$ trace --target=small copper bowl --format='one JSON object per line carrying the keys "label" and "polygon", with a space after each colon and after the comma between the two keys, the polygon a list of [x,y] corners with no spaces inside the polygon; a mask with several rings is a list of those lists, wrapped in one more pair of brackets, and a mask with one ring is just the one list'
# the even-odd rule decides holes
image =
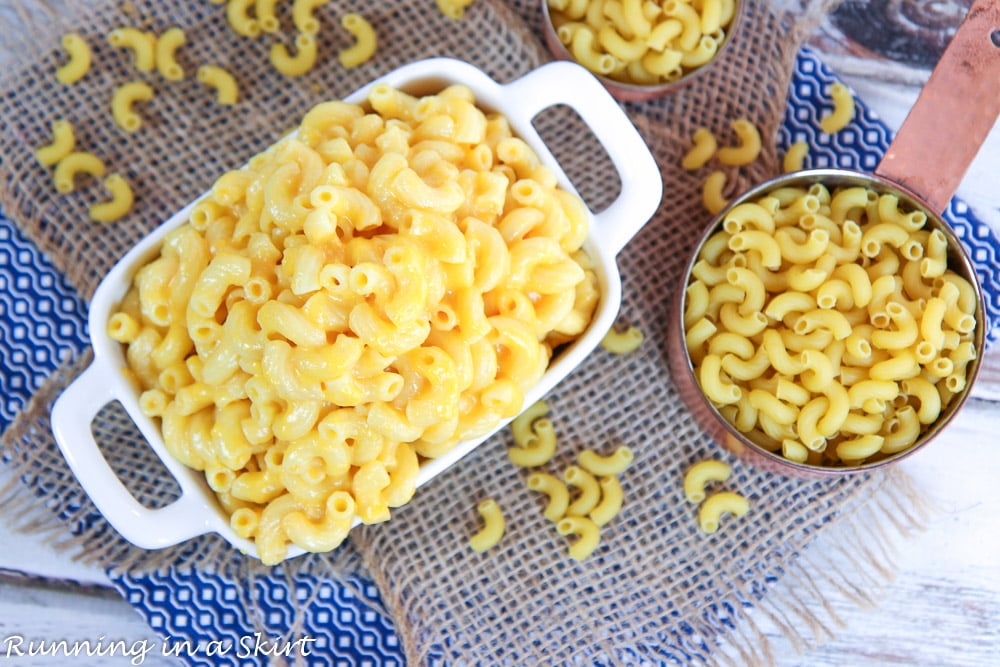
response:
{"label": "small copper bowl", "polygon": [[[619,81],[602,75],[594,74],[614,97],[621,101],[643,101],[661,97],[679,90],[696,80],[716,62],[729,46],[732,41],[739,35],[745,12],[745,0],[735,0],[735,12],[727,28],[725,38],[715,54],[707,63],[687,71],[677,79],[659,84],[643,85]],[[541,0],[542,26],[546,43],[551,53],[558,59],[577,62],[573,55],[560,40],[553,22],[547,0]]]}
{"label": "small copper bowl", "polygon": [[[685,269],[683,287],[675,291],[669,314],[667,352],[669,367],[682,399],[704,431],[717,442],[739,456],[768,471],[803,477],[838,476],[886,466],[910,455],[930,442],[944,429],[964,403],[979,372],[984,345],[986,323],[982,293],[972,263],[952,230],[928,204],[885,178],[836,169],[819,169],[805,171],[771,180],[745,193],[714,219],[697,243]],[[721,228],[725,213],[738,204],[759,199],[773,190],[784,187],[806,188],[820,182],[831,191],[841,187],[863,186],[881,194],[893,194],[899,198],[901,209],[923,211],[928,218],[924,230],[940,230],[948,240],[948,268],[964,278],[974,287],[976,295],[975,317],[976,323],[972,342],[977,355],[966,368],[966,384],[964,389],[953,397],[935,422],[926,427],[915,443],[905,450],[868,463],[853,466],[831,467],[800,463],[784,458],[781,453],[769,451],[736,429],[704,394],[698,382],[685,342],[684,315],[686,300],[686,287],[690,282],[692,269],[706,241]]]}
{"label": "small copper bowl", "polygon": [[689,283],[692,269],[708,236],[718,230],[727,212],[735,205],[758,198],[782,186],[803,187],[819,182],[831,190],[840,186],[864,186],[880,193],[895,194],[906,209],[924,211],[927,219],[924,229],[941,231],[948,240],[948,268],[967,280],[975,288],[975,328],[972,342],[977,356],[966,368],[966,386],[954,396],[935,422],[927,426],[912,447],[868,464],[841,467],[827,467],[793,462],[760,446],[732,426],[700,390],[686,346],[683,317],[686,295],[684,287],[674,294],[668,327],[668,356],[671,373],[681,395],[703,429],[719,443],[765,469],[794,476],[820,477],[844,475],[886,466],[913,454],[938,436],[966,401],[980,369],[987,325],[983,297],[972,262],[947,223],[940,218],[973,158],[1000,114],[1000,97],[990,93],[1000,87],[1000,50],[993,39],[1000,24],[1000,3],[990,0],[975,1],[873,175],[837,169],[811,170],[775,178],[740,196],[713,220],[694,250],[686,268],[684,286]]}

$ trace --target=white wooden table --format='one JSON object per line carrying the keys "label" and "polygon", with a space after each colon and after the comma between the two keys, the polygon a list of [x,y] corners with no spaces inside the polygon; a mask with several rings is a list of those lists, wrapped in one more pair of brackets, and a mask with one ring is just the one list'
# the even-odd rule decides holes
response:
{"label": "white wooden table", "polygon": [[[843,623],[832,638],[802,654],[780,640],[778,631],[761,618],[755,619],[775,640],[775,660],[778,665],[841,666],[923,665],[928,667],[1000,665],[1000,449],[1000,348],[987,356],[985,368],[971,400],[937,443],[901,463],[935,509],[926,529],[902,542],[896,558],[897,574],[873,609],[860,608],[830,591],[830,604]],[[0,667],[6,663],[7,642],[14,636],[37,640],[159,640],[127,602],[120,600],[102,571],[77,564],[35,538],[14,533],[0,520],[0,657]],[[1000,130],[995,128],[958,192],[1000,235]],[[917,94],[916,86],[895,86],[857,73],[841,72],[860,97],[880,113],[891,127],[898,127]],[[84,658],[71,659],[10,659],[11,664],[129,664],[126,657],[108,663],[89,662]],[[828,531],[812,548],[835,549],[837,533]],[[170,664],[154,652],[142,664],[149,665]],[[1,486],[7,472],[0,468]]]}

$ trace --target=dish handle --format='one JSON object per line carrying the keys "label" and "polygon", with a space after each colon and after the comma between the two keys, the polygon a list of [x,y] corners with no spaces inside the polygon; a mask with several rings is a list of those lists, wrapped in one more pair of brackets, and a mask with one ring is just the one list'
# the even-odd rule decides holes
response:
{"label": "dish handle", "polygon": [[596,215],[594,233],[605,249],[616,255],[624,246],[654,214],[662,198],[663,182],[659,168],[649,148],[624,111],[598,80],[583,67],[567,61],[557,61],[541,66],[504,87],[518,100],[507,113],[519,115],[521,129],[530,128],[532,119],[546,108],[559,105],[569,106],[582,118],[609,156],[619,175],[622,189],[613,203]]}
{"label": "dish handle", "polygon": [[169,505],[154,509],[147,508],[136,500],[109,465],[94,437],[90,426],[98,412],[109,403],[118,399],[106,367],[95,361],[60,395],[52,410],[51,423],[56,442],[79,482],[98,509],[120,534],[137,546],[148,549],[165,548],[209,531],[208,527],[191,519],[203,513],[202,501],[181,486],[181,496]]}

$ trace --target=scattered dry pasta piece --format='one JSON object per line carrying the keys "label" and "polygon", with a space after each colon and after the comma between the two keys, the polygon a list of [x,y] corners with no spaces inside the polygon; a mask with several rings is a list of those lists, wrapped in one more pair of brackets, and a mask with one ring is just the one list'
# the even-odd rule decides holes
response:
{"label": "scattered dry pasta piece", "polygon": [[293,23],[300,32],[313,35],[318,34],[320,27],[319,22],[314,15],[316,9],[326,4],[330,0],[294,0],[293,5]]}
{"label": "scattered dry pasta piece", "polygon": [[186,36],[182,29],[175,26],[164,32],[156,42],[156,68],[165,79],[172,81],[178,81],[184,79],[184,71],[176,60],[175,51],[186,42]]}
{"label": "scattered dry pasta piece", "polygon": [[699,525],[702,531],[712,534],[718,530],[722,516],[727,513],[739,518],[745,515],[749,509],[749,503],[742,495],[732,492],[718,492],[708,497],[702,505],[699,511]]}
{"label": "scattered dry pasta piece", "polygon": [[91,51],[85,40],[78,33],[69,33],[62,37],[61,44],[69,55],[69,60],[56,70],[56,77],[59,82],[65,85],[70,85],[78,81],[89,71],[91,64]]}
{"label": "scattered dry pasta piece", "polygon": [[588,516],[599,528],[606,525],[620,512],[624,499],[622,487],[615,476],[605,476],[598,479],[601,490],[601,500],[591,511]]}
{"label": "scattered dry pasta piece", "polygon": [[104,223],[113,222],[122,218],[131,210],[134,200],[134,196],[131,188],[122,175],[114,173],[106,177],[103,184],[105,188],[111,195],[110,200],[95,205],[90,208],[89,213],[92,220]]}
{"label": "scattered dry pasta piece", "polygon": [[738,146],[724,146],[719,148],[716,155],[720,163],[730,166],[740,166],[750,164],[759,156],[761,149],[761,138],[757,127],[751,122],[744,118],[739,118],[731,122],[731,126],[740,141]]}
{"label": "scattered dry pasta piece", "polygon": [[700,127],[692,134],[692,147],[685,155],[682,160],[682,167],[689,171],[697,169],[704,165],[715,155],[717,148],[717,142],[713,133],[706,128]]}
{"label": "scattered dry pasta piece", "polygon": [[250,15],[250,11],[256,0],[228,0],[226,4],[226,18],[228,23],[234,32],[243,37],[255,38],[259,36],[261,32],[261,27],[258,21]]}
{"label": "scattered dry pasta piece", "polygon": [[466,9],[473,4],[474,0],[436,0],[437,7],[447,17],[454,20],[460,20],[464,15]]}
{"label": "scattered dry pasta piece", "polygon": [[562,535],[576,535],[577,539],[569,548],[568,553],[574,560],[582,561],[592,554],[599,544],[600,540],[599,528],[593,520],[584,516],[567,516],[560,520],[556,525],[557,532]]}
{"label": "scattered dry pasta piece", "polygon": [[361,65],[373,56],[377,47],[377,37],[373,27],[362,15],[355,13],[349,13],[342,16],[341,23],[344,28],[354,35],[356,41],[354,45],[341,50],[338,57],[341,65],[348,69]]}
{"label": "scattered dry pasta piece", "polygon": [[73,152],[61,159],[56,165],[53,176],[57,192],[64,194],[75,191],[75,179],[78,174],[85,173],[97,178],[104,177],[106,169],[102,160],[90,152]]}
{"label": "scattered dry pasta piece", "polygon": [[152,100],[155,92],[149,85],[141,81],[132,81],[118,87],[113,94],[111,106],[112,115],[116,124],[127,132],[134,132],[141,127],[142,119],[132,108],[134,103]]}
{"label": "scattered dry pasta piece", "polygon": [[317,56],[317,42],[312,34],[302,33],[296,36],[295,43],[296,53],[292,56],[285,44],[279,42],[272,45],[270,52],[270,60],[272,64],[280,73],[291,77],[300,76],[308,72],[314,67]]}
{"label": "scattered dry pasta piece", "polygon": [[635,456],[628,446],[619,446],[610,456],[602,456],[589,449],[585,450],[579,454],[578,459],[583,468],[595,476],[612,476],[621,474],[630,464]]}
{"label": "scattered dry pasta piece", "polygon": [[276,33],[280,28],[280,23],[277,15],[276,8],[277,0],[255,0],[255,16],[262,31],[268,33]]}
{"label": "scattered dry pasta piece", "polygon": [[809,149],[808,143],[804,141],[798,141],[789,146],[783,158],[783,169],[784,173],[790,173],[802,170],[804,167],[804,161]]}
{"label": "scattered dry pasta piece", "polygon": [[723,192],[726,182],[726,175],[722,170],[717,170],[708,175],[705,180],[703,186],[702,199],[704,207],[713,215],[718,214],[727,206],[728,200],[724,197]]}
{"label": "scattered dry pasta piece", "polygon": [[534,491],[546,494],[549,499],[543,514],[549,520],[555,522],[565,516],[569,501],[569,493],[568,488],[564,482],[556,477],[545,473],[532,473],[527,480],[528,488]]}
{"label": "scattered dry pasta piece", "polygon": [[498,504],[491,498],[478,503],[477,510],[484,520],[484,527],[470,538],[469,545],[475,551],[480,552],[485,551],[496,545],[504,535],[505,529],[505,520]]}
{"label": "scattered dry pasta piece", "polygon": [[52,122],[52,142],[37,149],[35,155],[38,162],[42,165],[48,167],[56,164],[74,150],[76,141],[72,125],[63,119]]}
{"label": "scattered dry pasta piece", "polygon": [[601,343],[602,348],[612,353],[621,355],[635,351],[644,342],[644,336],[642,332],[638,327],[631,326],[622,333],[613,328],[609,330],[602,340]]}
{"label": "scattered dry pasta piece", "polygon": [[825,133],[833,135],[843,129],[853,119],[855,112],[855,101],[850,91],[843,83],[835,82],[830,87],[829,93],[833,103],[833,110],[820,120],[820,127]]}
{"label": "scattered dry pasta piece", "polygon": [[131,50],[133,54],[133,65],[141,72],[148,72],[154,70],[156,57],[156,43],[157,39],[154,34],[131,27],[123,27],[111,31],[108,36],[109,43],[116,48],[123,48]]}
{"label": "scattered dry pasta piece", "polygon": [[237,103],[238,99],[238,86],[235,79],[232,74],[220,67],[211,65],[207,65],[200,67],[197,73],[197,77],[200,82],[216,89],[217,93],[217,102],[222,105],[233,105]]}
{"label": "scattered dry pasta piece", "polygon": [[707,460],[694,464],[684,475],[684,493],[687,500],[693,503],[700,503],[706,498],[705,488],[708,482],[717,481],[724,481],[729,478],[731,471],[729,466],[725,462],[714,460]]}

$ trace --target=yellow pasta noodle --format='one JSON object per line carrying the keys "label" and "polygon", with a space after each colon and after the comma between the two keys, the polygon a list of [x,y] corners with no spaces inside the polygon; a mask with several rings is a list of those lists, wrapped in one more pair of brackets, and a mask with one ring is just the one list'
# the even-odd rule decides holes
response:
{"label": "yellow pasta noodle", "polygon": [[548,500],[543,515],[551,521],[555,522],[564,517],[569,503],[569,492],[566,484],[555,476],[544,473],[532,473],[527,480],[528,489],[548,495]]}
{"label": "yellow pasta noodle", "polygon": [[498,504],[491,498],[478,503],[477,509],[484,521],[482,529],[470,538],[469,545],[475,551],[480,552],[488,550],[497,544],[503,536],[505,531],[505,520]]}
{"label": "yellow pasta noodle", "polygon": [[97,178],[103,177],[106,169],[103,161],[92,153],[77,151],[63,157],[56,165],[53,176],[56,190],[61,193],[68,193],[74,191],[76,178],[78,174],[84,173]]}
{"label": "yellow pasta noodle", "polygon": [[474,0],[436,0],[437,7],[447,17],[454,20],[458,20],[462,18],[466,9],[473,4]]}
{"label": "yellow pasta noodle", "polygon": [[624,331],[620,332],[614,329],[609,330],[601,342],[601,346],[605,349],[616,354],[626,354],[635,351],[642,343],[644,339],[644,335],[640,329],[634,326],[630,326]]}
{"label": "yellow pasta noodle", "polygon": [[251,15],[251,10],[254,8],[255,0],[226,0],[226,18],[229,25],[234,32],[239,35],[244,37],[255,38],[259,36],[261,32],[261,26],[257,19]]}
{"label": "yellow pasta noodle", "polygon": [[114,47],[127,49],[132,51],[134,65],[139,72],[149,72],[155,67],[156,55],[156,38],[155,34],[130,27],[123,27],[111,31],[108,36],[109,43]]}
{"label": "yellow pasta noodle", "polygon": [[157,39],[155,52],[156,66],[159,73],[166,79],[172,81],[178,81],[184,79],[184,71],[176,59],[176,50],[186,42],[186,36],[182,29],[176,26],[168,29]]}
{"label": "yellow pasta noodle", "polygon": [[305,34],[314,35],[318,33],[320,28],[319,22],[315,15],[316,10],[329,2],[329,0],[294,0],[292,12],[293,18],[293,23],[300,32]]}
{"label": "yellow pasta noodle", "polygon": [[791,144],[788,148],[783,158],[783,172],[790,173],[803,170],[805,158],[808,154],[809,147],[807,142],[803,141],[799,141]]}
{"label": "yellow pasta noodle", "polygon": [[104,187],[112,196],[109,200],[92,206],[88,212],[92,220],[105,223],[119,220],[131,210],[134,200],[132,189],[122,175],[117,173],[112,173],[105,178],[103,183]]}
{"label": "yellow pasta noodle", "polygon": [[216,103],[227,106],[236,104],[238,100],[238,85],[234,76],[226,70],[220,67],[212,65],[206,65],[199,68],[197,75],[198,81],[216,90]]}
{"label": "yellow pasta noodle", "polygon": [[[51,128],[52,132],[52,142],[36,149],[35,156],[40,164],[47,167],[55,165],[74,150],[76,143],[75,135],[72,125],[64,119],[53,121]],[[942,319],[944,314],[942,310]]]}
{"label": "yellow pasta noodle", "polygon": [[725,172],[717,170],[708,175],[703,184],[703,189],[702,202],[708,212],[714,215],[722,211],[727,206],[728,202],[723,193],[726,182],[726,176]]}
{"label": "yellow pasta noodle", "polygon": [[699,168],[704,165],[714,156],[717,149],[717,143],[714,134],[706,128],[702,127],[695,130],[692,136],[692,146],[682,159],[682,167],[687,170],[694,170]]}
{"label": "yellow pasta noodle", "polygon": [[127,132],[135,132],[141,127],[142,119],[133,109],[133,105],[138,102],[144,102],[153,99],[154,91],[149,85],[141,81],[132,81],[117,87],[113,95],[111,107],[113,117],[117,125]]}
{"label": "yellow pasta noodle", "polygon": [[723,491],[709,495],[699,509],[699,526],[704,533],[713,533],[718,530],[721,518],[727,513],[735,517],[743,517],[749,510],[749,502],[741,495],[733,492]]}
{"label": "yellow pasta noodle", "polygon": [[602,456],[589,449],[582,451],[579,455],[580,466],[588,472],[597,477],[603,477],[619,475],[625,470],[632,461],[634,457],[632,450],[626,446],[620,446],[611,455]]}
{"label": "yellow pasta noodle", "polygon": [[717,159],[724,165],[739,166],[749,164],[759,157],[761,146],[761,138],[757,127],[747,119],[741,118],[732,121],[731,126],[739,141],[737,146],[723,146],[719,148],[716,154]]}
{"label": "yellow pasta noodle", "polygon": [[566,516],[557,523],[557,531],[562,535],[575,535],[576,539],[569,548],[568,553],[576,561],[583,561],[595,551],[600,541],[599,527],[592,519],[582,516]]}
{"label": "yellow pasta noodle", "polygon": [[65,85],[70,85],[82,79],[90,69],[92,58],[90,49],[83,37],[77,33],[66,33],[61,40],[61,44],[69,55],[68,61],[56,70],[56,77],[59,82]]}
{"label": "yellow pasta noodle", "polygon": [[[457,86],[416,98],[390,88],[376,86],[364,103],[324,102],[306,113],[298,130],[239,168],[221,175],[184,224],[167,234],[157,255],[137,271],[131,290],[109,323],[140,386],[143,407],[160,425],[167,448],[179,461],[202,472],[231,517],[237,503],[254,504],[256,514],[243,512],[230,520],[235,532],[254,541],[265,564],[281,562],[292,544],[306,550],[329,550],[340,544],[351,524],[383,522],[412,497],[423,461],[445,455],[461,442],[485,435],[522,410],[525,396],[545,372],[556,348],[582,334],[600,299],[592,263],[581,250],[587,226],[584,204],[547,177],[538,156],[503,124],[479,108],[469,90]],[[536,467],[551,458],[557,440],[544,403],[537,403],[512,425],[516,442],[510,457]],[[580,468],[567,479],[581,491],[571,504],[567,487],[531,475],[529,485],[550,496],[547,512],[554,522],[570,511],[586,516],[601,500],[601,484]],[[510,176],[481,155],[480,146],[511,159]],[[60,174],[65,180],[89,165],[72,155]],[[489,195],[457,184],[479,177],[491,185]],[[529,236],[520,225],[517,220],[534,219]],[[514,172],[514,163],[529,169],[523,179]],[[440,133],[443,126],[462,129],[456,135]],[[364,178],[356,178],[353,163],[363,165]],[[611,514],[613,496],[601,511]]]}
{"label": "yellow pasta noodle", "polygon": [[706,498],[705,486],[710,482],[719,482],[727,480],[731,473],[730,467],[725,462],[714,460],[706,460],[697,463],[690,467],[685,474],[683,483],[685,496],[688,501],[694,503],[699,503]]}
{"label": "yellow pasta noodle", "polygon": [[373,26],[362,15],[355,13],[349,13],[342,16],[341,21],[342,26],[355,37],[355,44],[340,51],[338,55],[339,62],[346,68],[352,68],[367,62],[374,54],[377,48],[377,37]]}
{"label": "yellow pasta noodle", "polygon": [[829,93],[833,103],[833,110],[820,120],[820,126],[823,132],[830,134],[834,134],[846,127],[853,117],[855,112],[855,106],[854,99],[848,88],[842,83],[836,82],[830,85]]}
{"label": "yellow pasta noodle", "polygon": [[301,33],[295,37],[295,45],[296,51],[294,55],[290,53],[286,45],[279,42],[274,44],[270,51],[270,60],[275,69],[287,76],[300,76],[308,72],[314,67],[317,56],[317,45],[315,37],[307,33]]}

